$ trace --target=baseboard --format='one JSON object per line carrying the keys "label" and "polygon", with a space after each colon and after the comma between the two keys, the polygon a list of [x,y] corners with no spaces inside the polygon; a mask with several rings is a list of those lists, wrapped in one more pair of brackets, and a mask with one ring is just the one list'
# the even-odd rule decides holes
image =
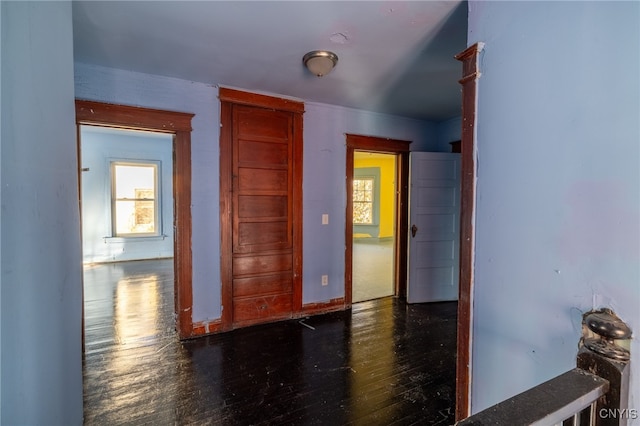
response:
{"label": "baseboard", "polygon": [[209,334],[213,334],[222,331],[222,324],[220,319],[210,321],[206,321],[194,322],[192,325],[192,332],[190,337],[192,338],[205,336]]}
{"label": "baseboard", "polygon": [[355,243],[368,244],[379,244],[393,242],[395,237],[391,236],[389,237],[379,237],[381,238],[375,237],[353,238],[353,242]]}
{"label": "baseboard", "polygon": [[[299,318],[307,316],[317,315],[332,312],[341,311],[346,309],[344,298],[337,298],[324,302],[310,303],[302,306],[301,311],[293,314],[293,318]],[[218,333],[223,331],[221,319],[216,319],[218,320],[193,322],[192,326],[192,334],[187,338],[196,338]],[[275,322],[286,320],[288,318],[283,318],[272,321]]]}
{"label": "baseboard", "polygon": [[344,310],[346,309],[345,302],[344,298],[336,298],[325,302],[321,302],[311,303],[303,305],[299,316],[303,316],[314,315],[331,312]]}

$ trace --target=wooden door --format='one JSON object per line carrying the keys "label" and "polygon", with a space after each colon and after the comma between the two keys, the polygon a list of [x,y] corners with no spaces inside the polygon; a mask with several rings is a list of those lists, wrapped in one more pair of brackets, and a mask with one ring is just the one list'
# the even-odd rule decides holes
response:
{"label": "wooden door", "polygon": [[411,152],[410,169],[409,271],[407,298],[407,303],[416,303],[458,300],[460,224],[460,154],[451,153]]}
{"label": "wooden door", "polygon": [[230,271],[227,284],[223,283],[223,314],[231,304],[231,312],[227,312],[226,321],[233,327],[290,318],[301,305],[300,275],[301,254],[300,221],[296,219],[300,214],[301,179],[296,176],[299,172],[300,150],[296,122],[299,116],[295,112],[242,104],[227,104],[225,110],[230,123],[226,124],[223,116],[223,126],[230,126],[230,149],[221,151],[221,156],[228,152],[231,158],[220,161],[230,162],[230,247],[222,247],[230,250]]}

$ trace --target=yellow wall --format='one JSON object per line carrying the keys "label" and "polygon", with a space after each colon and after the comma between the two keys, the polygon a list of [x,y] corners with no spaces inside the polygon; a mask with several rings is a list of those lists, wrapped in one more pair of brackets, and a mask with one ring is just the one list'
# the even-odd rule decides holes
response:
{"label": "yellow wall", "polygon": [[395,156],[391,155],[383,155],[385,156],[376,155],[371,158],[366,158],[368,154],[364,153],[361,155],[357,155],[354,159],[354,168],[380,167],[380,231],[379,238],[394,237],[395,189]]}

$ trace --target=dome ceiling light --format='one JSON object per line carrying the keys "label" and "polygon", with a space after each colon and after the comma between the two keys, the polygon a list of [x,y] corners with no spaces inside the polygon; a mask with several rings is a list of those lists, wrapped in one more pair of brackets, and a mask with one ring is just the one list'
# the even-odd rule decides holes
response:
{"label": "dome ceiling light", "polygon": [[304,55],[303,60],[304,65],[316,76],[321,77],[329,73],[334,68],[338,61],[338,56],[333,52],[321,50],[315,50]]}

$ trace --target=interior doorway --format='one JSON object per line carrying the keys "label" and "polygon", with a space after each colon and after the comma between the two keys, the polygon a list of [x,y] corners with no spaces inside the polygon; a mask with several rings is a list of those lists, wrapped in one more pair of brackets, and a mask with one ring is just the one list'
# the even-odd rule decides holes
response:
{"label": "interior doorway", "polygon": [[353,252],[352,265],[352,302],[355,303],[395,295],[395,291],[396,211],[396,168],[397,156],[392,154],[354,150],[354,158],[352,202],[352,220],[353,224],[352,243]]}
{"label": "interior doorway", "polygon": [[82,222],[85,355],[106,350],[110,343],[131,346],[158,336],[175,337],[173,273],[173,191],[172,134],[112,128],[100,126],[80,125],[79,130]]}
{"label": "interior doorway", "polygon": [[347,186],[345,276],[345,304],[350,307],[352,303],[388,296],[406,297],[408,177],[409,142],[375,137],[347,134],[347,163],[346,168]]}
{"label": "interior doorway", "polygon": [[[115,239],[138,232],[145,237],[160,240],[167,240],[165,230],[172,229],[174,235],[168,240],[172,242],[173,264],[173,299],[175,326],[181,339],[191,337],[194,333],[192,317],[192,303],[191,208],[191,121],[193,114],[167,111],[90,101],[76,100],[76,121],[78,128],[78,164],[82,164],[81,126],[95,126],[111,129],[124,129],[136,131],[161,133],[167,135],[171,141],[171,162],[172,172],[169,179],[172,183],[172,197],[166,196],[164,198],[172,198],[173,219],[161,226],[159,218],[162,203],[152,197],[162,198],[162,194],[153,195],[146,189],[131,198],[131,193],[121,196],[111,190],[103,192],[109,194],[111,211],[120,199],[123,203],[123,209],[131,211],[133,205],[134,227],[118,229],[118,218],[110,214],[107,220],[112,234],[115,230]],[[122,161],[111,158],[108,167],[112,176],[118,175],[117,166],[123,166],[123,170],[137,167],[147,174],[156,176],[161,165],[153,161],[140,162]],[[78,171],[79,193],[83,193],[82,165]],[[135,202],[139,203],[140,217],[136,218]],[[150,202],[156,203],[157,209],[153,212],[149,208]],[[80,211],[83,212],[82,199],[79,199]],[[125,175],[123,182],[125,188],[128,180]],[[110,186],[117,187],[117,183],[110,181]],[[82,224],[86,221],[81,215]]]}
{"label": "interior doorway", "polygon": [[84,264],[164,258],[173,258],[173,192],[172,135],[164,133],[117,129],[99,126],[80,125],[79,129],[81,176],[81,189],[83,257]]}

